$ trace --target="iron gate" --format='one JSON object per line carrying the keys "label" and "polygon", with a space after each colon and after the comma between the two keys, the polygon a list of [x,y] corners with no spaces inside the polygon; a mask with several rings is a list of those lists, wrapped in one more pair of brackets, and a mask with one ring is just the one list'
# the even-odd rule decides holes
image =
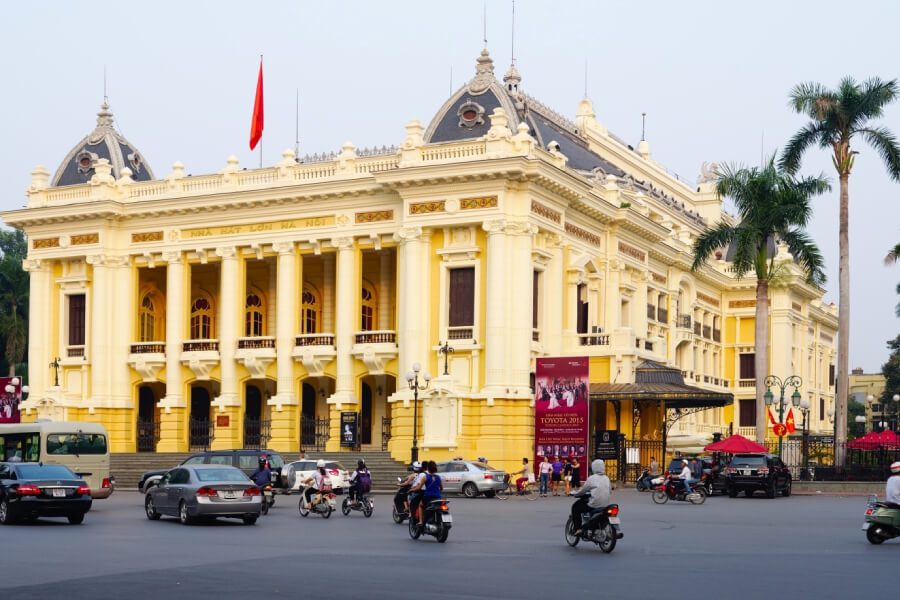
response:
{"label": "iron gate", "polygon": [[388,443],[391,438],[391,424],[392,422],[390,417],[382,417],[382,429],[381,441],[382,451],[388,451]]}
{"label": "iron gate", "polygon": [[204,450],[208,450],[214,438],[214,424],[211,419],[190,417],[189,424],[189,445],[191,451]]}
{"label": "iron gate", "polygon": [[137,452],[155,452],[157,443],[159,440],[160,427],[158,422],[151,419],[144,419],[138,418],[137,423]]}
{"label": "iron gate", "polygon": [[245,418],[244,423],[244,447],[251,449],[264,449],[271,438],[271,421],[251,418]]}
{"label": "iron gate", "polygon": [[320,452],[326,450],[326,444],[330,436],[330,419],[301,416],[300,429],[301,427],[301,449]]}

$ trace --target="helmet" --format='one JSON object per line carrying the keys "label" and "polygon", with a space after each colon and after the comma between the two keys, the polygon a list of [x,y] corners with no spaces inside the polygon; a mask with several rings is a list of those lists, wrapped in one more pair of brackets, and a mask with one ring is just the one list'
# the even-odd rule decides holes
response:
{"label": "helmet", "polygon": [[268,456],[264,454],[259,456],[258,461],[260,468],[265,467],[268,461]]}
{"label": "helmet", "polygon": [[357,463],[357,465],[358,469],[362,469],[366,467],[365,462],[363,459],[359,459]]}
{"label": "helmet", "polygon": [[323,459],[319,459],[316,464],[316,467],[319,468],[325,468],[326,464],[325,460]]}
{"label": "helmet", "polygon": [[891,473],[900,474],[900,461],[894,461],[890,466]]}
{"label": "helmet", "polygon": [[690,462],[686,459],[682,459],[682,464],[688,465],[689,463]]}
{"label": "helmet", "polygon": [[412,463],[412,467],[414,471],[418,472],[422,470],[422,463],[418,461],[416,461]]}

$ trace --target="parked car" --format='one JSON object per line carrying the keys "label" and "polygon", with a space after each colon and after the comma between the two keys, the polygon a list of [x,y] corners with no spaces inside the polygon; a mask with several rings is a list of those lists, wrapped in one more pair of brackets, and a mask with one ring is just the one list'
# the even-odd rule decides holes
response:
{"label": "parked car", "polygon": [[[318,459],[312,458],[287,463],[282,470],[285,474],[286,486],[287,493],[298,491],[303,481],[313,476],[315,472]],[[325,469],[330,477],[333,493],[338,494],[343,494],[345,489],[349,489],[349,473],[340,462],[332,461],[326,461]]]}
{"label": "parked car", "polygon": [[506,473],[500,469],[496,469],[484,462],[457,460],[437,463],[438,473],[442,479],[444,492],[453,493],[461,493],[470,499],[482,494],[489,498],[495,496],[496,492],[504,488],[505,484]]}
{"label": "parked car", "polygon": [[174,468],[165,474],[157,485],[152,486],[145,496],[145,512],[148,519],[157,521],[162,515],[176,516],[182,524],[190,524],[199,518],[229,517],[242,519],[245,524],[252,525],[257,521],[261,511],[261,497],[260,490],[243,471],[229,465],[197,464]]}
{"label": "parked car", "polygon": [[[286,478],[282,477],[283,459],[277,452],[269,450],[239,449],[241,450],[228,450],[206,451],[192,455],[176,466],[186,465],[184,466],[206,464],[235,466],[249,476],[258,468],[259,457],[264,454],[268,456],[272,475],[272,481],[275,489],[283,489],[287,487]],[[171,469],[161,469],[143,473],[138,485],[139,491],[144,494],[163,477],[162,476]]]}
{"label": "parked car", "polygon": [[91,491],[85,481],[63,465],[49,465],[30,463],[0,463],[0,524],[7,525],[23,520],[33,521],[40,517],[66,517],[71,524],[81,524],[92,505]]}
{"label": "parked car", "polygon": [[735,454],[725,471],[728,479],[728,496],[734,499],[742,490],[749,498],[757,490],[765,491],[768,498],[774,498],[779,491],[784,497],[791,496],[792,486],[791,473],[778,456],[767,454]]}
{"label": "parked car", "polygon": [[[724,474],[724,470],[714,464],[712,459],[708,457],[697,457],[701,464],[703,470],[702,483],[707,489],[708,495],[712,495],[716,492],[722,494],[726,494],[728,489],[728,481]],[[693,457],[680,457],[672,460],[668,467],[667,474],[674,479],[677,479],[682,469],[682,460],[686,458],[690,461]]]}

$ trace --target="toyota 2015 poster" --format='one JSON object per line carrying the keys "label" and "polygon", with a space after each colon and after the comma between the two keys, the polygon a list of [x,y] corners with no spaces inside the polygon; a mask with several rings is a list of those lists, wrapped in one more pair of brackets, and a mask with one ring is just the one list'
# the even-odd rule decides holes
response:
{"label": "toyota 2015 poster", "polygon": [[538,358],[536,364],[535,403],[535,439],[536,463],[540,463],[545,455],[553,462],[553,457],[566,458],[576,457],[584,465],[588,448],[589,420],[589,361],[587,357],[556,357],[552,358]]}

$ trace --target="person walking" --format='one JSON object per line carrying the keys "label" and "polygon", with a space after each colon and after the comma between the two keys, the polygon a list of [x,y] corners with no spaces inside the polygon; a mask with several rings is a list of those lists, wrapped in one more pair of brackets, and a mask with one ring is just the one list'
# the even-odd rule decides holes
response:
{"label": "person walking", "polygon": [[540,473],[540,497],[547,497],[549,480],[552,472],[552,465],[549,461],[548,457],[545,455],[539,469]]}
{"label": "person walking", "polygon": [[551,484],[551,492],[553,496],[559,496],[559,485],[561,481],[563,465],[558,455],[554,457],[554,462],[552,463]]}
{"label": "person walking", "polygon": [[567,456],[564,460],[563,471],[563,477],[565,488],[565,495],[567,496],[571,493],[572,470],[572,466],[569,458]]}

